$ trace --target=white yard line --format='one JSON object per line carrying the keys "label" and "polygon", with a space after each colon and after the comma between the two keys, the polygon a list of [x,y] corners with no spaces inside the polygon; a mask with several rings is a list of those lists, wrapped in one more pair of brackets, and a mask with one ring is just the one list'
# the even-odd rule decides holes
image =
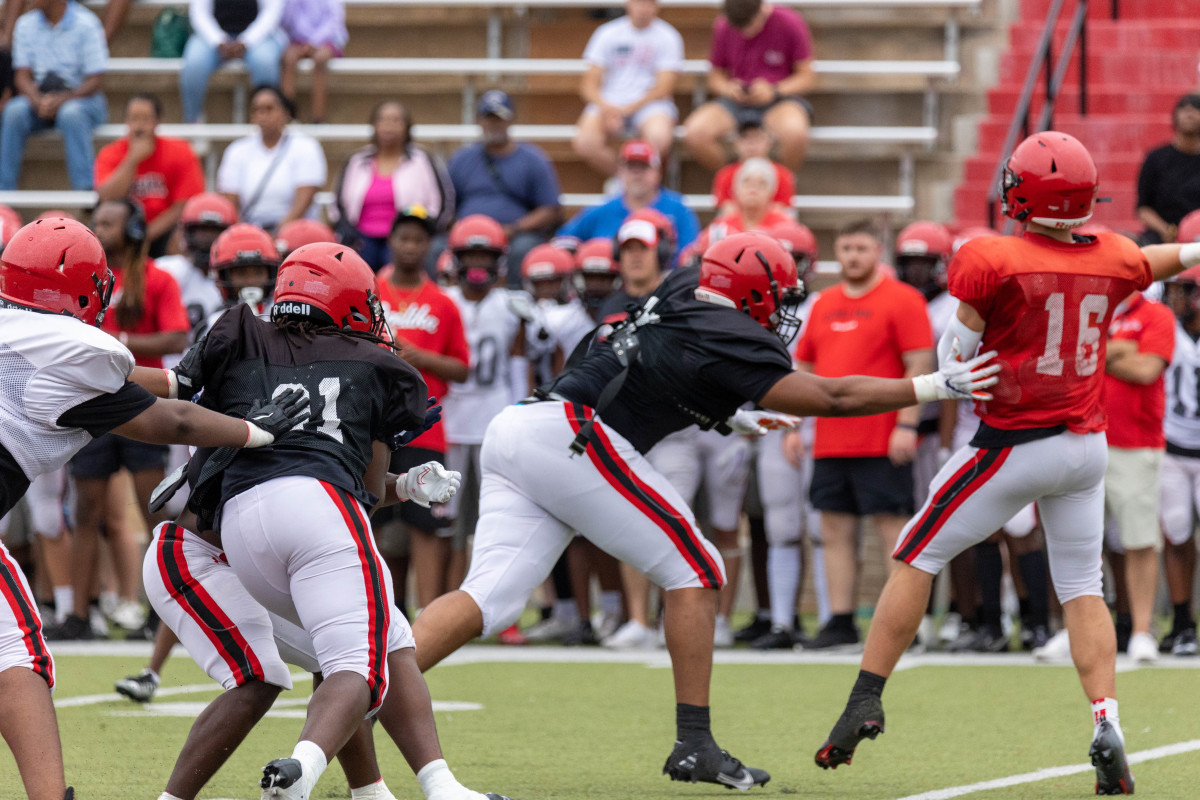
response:
{"label": "white yard line", "polygon": [[[1091,763],[1042,769],[1032,772],[960,786],[930,791],[904,797],[899,800],[945,800],[975,793],[1041,781],[1054,778],[1090,772],[1094,769]],[[1128,755],[1129,764],[1134,764],[1200,750],[1200,738],[1141,751]]]}

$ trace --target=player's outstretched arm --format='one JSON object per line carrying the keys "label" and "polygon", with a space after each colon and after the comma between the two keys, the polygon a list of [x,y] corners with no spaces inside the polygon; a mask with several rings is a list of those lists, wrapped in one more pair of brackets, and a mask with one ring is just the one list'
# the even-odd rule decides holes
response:
{"label": "player's outstretched arm", "polygon": [[257,404],[245,420],[211,411],[191,402],[159,399],[137,416],[112,430],[119,435],[153,444],[185,444],[200,447],[259,447],[271,444],[276,438],[307,419],[310,413],[308,399],[302,391],[290,390],[267,403]]}
{"label": "player's outstretched arm", "polygon": [[1150,264],[1152,273],[1155,280],[1165,280],[1191,267],[1200,265],[1200,243],[1190,243],[1186,244],[1168,244],[1150,245],[1140,248]]}
{"label": "player's outstretched arm", "polygon": [[798,371],[781,378],[760,400],[760,406],[798,416],[863,416],[892,411],[919,403],[945,399],[992,399],[984,390],[995,384],[1000,366],[988,363],[997,354],[993,351],[966,361],[953,360],[937,372],[912,379],[892,379],[864,376],[825,378]]}

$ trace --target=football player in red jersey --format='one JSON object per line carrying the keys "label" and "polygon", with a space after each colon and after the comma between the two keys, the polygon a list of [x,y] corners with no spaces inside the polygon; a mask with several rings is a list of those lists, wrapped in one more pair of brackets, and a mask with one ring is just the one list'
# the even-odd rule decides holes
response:
{"label": "football player in red jersey", "polygon": [[1114,308],[1131,293],[1200,262],[1200,245],[1158,245],[1140,249],[1126,237],[1105,233],[1080,237],[1071,231],[1090,220],[1098,186],[1097,170],[1087,149],[1070,135],[1051,131],[1031,135],[1014,150],[1005,167],[1002,194],[1004,215],[1026,225],[1023,237],[981,237],[963,245],[950,265],[948,289],[961,302],[938,347],[942,366],[979,348],[998,350],[1001,368],[993,399],[975,406],[982,423],[970,445],[959,450],[935,477],[927,502],[905,528],[892,556],[899,562],[884,588],[868,636],[860,672],[844,712],[815,758],[823,769],[849,763],[857,744],[884,731],[881,690],[903,652],[912,643],[927,602],[933,576],[956,554],[986,538],[1027,503],[1037,500],[1045,532],[1053,580],[1070,634],[1072,656],[1091,705],[1095,728],[1091,751],[1098,794],[1133,793],[1115,697],[1115,632],[1102,595],[1101,557],[1104,519],[1105,415],[1102,400],[1107,330]]}

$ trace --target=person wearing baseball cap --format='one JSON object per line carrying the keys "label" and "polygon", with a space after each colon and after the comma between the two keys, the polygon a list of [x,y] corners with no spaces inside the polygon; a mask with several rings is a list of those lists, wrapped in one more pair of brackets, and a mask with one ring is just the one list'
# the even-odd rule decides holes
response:
{"label": "person wearing baseball cap", "polygon": [[[456,198],[456,214],[459,219],[475,214],[486,215],[501,225],[508,240],[510,261],[519,265],[529,249],[546,241],[561,218],[558,178],[552,164],[544,152],[535,145],[510,139],[509,130],[516,115],[512,98],[502,90],[492,89],[481,94],[476,109],[476,118],[481,130],[481,141],[463,146],[450,157],[448,167]],[[437,254],[445,248],[445,236],[439,236],[434,242],[426,269],[433,273]],[[509,277],[510,287],[520,288],[520,270],[511,270]]]}
{"label": "person wearing baseball cap", "polygon": [[683,41],[679,31],[658,17],[659,0],[625,0],[625,14],[600,26],[592,35],[584,52],[588,68],[581,80],[580,97],[587,105],[578,122],[572,148],[586,163],[605,177],[613,176],[619,167],[619,156],[613,145],[613,139],[633,135],[651,142],[664,155],[672,145],[679,114],[672,97],[684,57]]}
{"label": "person wearing baseball cap", "polygon": [[[610,238],[616,236],[621,225],[632,213],[648,208],[659,211],[669,219],[676,233],[680,250],[690,244],[699,234],[699,223],[697,217],[684,203],[681,195],[662,186],[661,157],[656,148],[646,140],[634,139],[625,143],[620,150],[620,164],[618,176],[622,186],[622,193],[604,203],[581,212],[566,223],[559,231],[559,235],[574,237],[581,241],[599,237]],[[670,264],[663,267],[673,267],[677,263],[673,256]]]}
{"label": "person wearing baseball cap", "polygon": [[1145,229],[1140,238],[1141,244],[1170,243],[1176,240],[1179,221],[1188,213],[1200,208],[1200,94],[1186,94],[1178,100],[1172,113],[1172,138],[1170,142],[1149,152],[1142,165],[1138,181],[1137,214]]}

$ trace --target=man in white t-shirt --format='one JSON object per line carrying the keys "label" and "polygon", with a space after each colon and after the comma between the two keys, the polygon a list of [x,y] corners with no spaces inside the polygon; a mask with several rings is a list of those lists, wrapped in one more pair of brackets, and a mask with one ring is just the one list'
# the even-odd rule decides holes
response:
{"label": "man in white t-shirt", "polygon": [[602,25],[594,32],[584,52],[584,59],[589,66],[582,79],[580,97],[588,104],[578,122],[578,131],[573,142],[574,149],[593,169],[607,176],[615,175],[619,157],[611,141],[618,137],[636,137],[650,141],[664,158],[672,145],[678,113],[672,98],[676,80],[684,58],[683,41],[677,30],[658,17],[658,0],[625,0],[626,15]]}

